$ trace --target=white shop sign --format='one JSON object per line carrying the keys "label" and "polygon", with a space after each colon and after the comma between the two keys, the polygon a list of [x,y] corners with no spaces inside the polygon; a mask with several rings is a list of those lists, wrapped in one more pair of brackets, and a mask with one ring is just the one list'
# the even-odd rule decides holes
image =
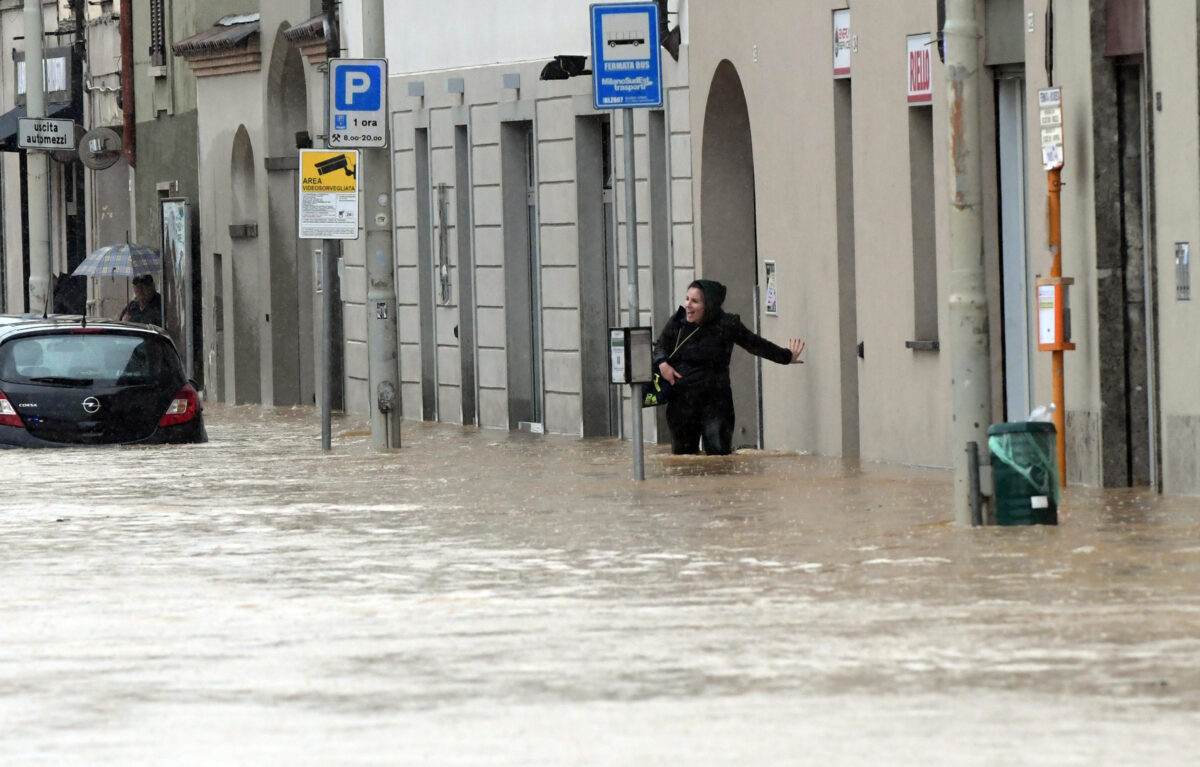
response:
{"label": "white shop sign", "polygon": [[931,37],[928,33],[907,36],[907,56],[906,54],[908,88],[907,93],[907,100],[910,106],[932,104],[932,84]]}
{"label": "white shop sign", "polygon": [[842,9],[833,11],[833,74],[835,78],[848,78],[851,74],[851,65],[852,43],[850,27],[850,9]]}

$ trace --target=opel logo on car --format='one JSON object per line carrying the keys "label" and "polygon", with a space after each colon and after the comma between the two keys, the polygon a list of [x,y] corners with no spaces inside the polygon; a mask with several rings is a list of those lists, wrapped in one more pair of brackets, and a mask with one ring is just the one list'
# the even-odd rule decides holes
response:
{"label": "opel logo on car", "polygon": [[82,406],[86,413],[90,414],[94,414],[100,410],[100,403],[96,397],[88,397],[82,401]]}

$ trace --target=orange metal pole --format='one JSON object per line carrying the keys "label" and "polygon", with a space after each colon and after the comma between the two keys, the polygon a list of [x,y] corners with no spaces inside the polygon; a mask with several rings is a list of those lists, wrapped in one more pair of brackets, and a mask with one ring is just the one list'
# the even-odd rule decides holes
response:
{"label": "orange metal pole", "polygon": [[1054,168],[1048,172],[1049,241],[1049,245],[1052,261],[1050,276],[1054,278],[1061,277],[1061,209],[1060,200],[1061,178],[1061,168]]}
{"label": "orange metal pole", "polygon": [[[1063,349],[1052,350],[1052,392],[1054,408],[1053,419],[1056,428],[1057,458],[1061,486],[1066,488],[1064,354]],[[1061,244],[1061,208],[1060,201],[1061,179],[1061,168],[1053,168],[1048,173],[1049,245],[1052,258],[1050,278],[1060,278],[1062,273]]]}

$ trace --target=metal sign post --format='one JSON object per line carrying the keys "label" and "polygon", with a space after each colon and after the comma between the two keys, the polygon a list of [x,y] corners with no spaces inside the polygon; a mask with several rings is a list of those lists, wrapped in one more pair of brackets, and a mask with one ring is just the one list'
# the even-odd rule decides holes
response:
{"label": "metal sign post", "polygon": [[1074,279],[1062,277],[1061,228],[1061,173],[1064,163],[1062,97],[1061,88],[1039,89],[1039,112],[1043,165],[1048,175],[1048,242],[1052,261],[1049,279],[1039,280],[1037,284],[1039,331],[1039,350],[1052,352],[1052,393],[1054,408],[1053,418],[1056,429],[1058,467],[1061,487],[1066,487],[1064,350],[1074,350],[1075,346],[1070,340],[1068,289]]}
{"label": "metal sign post", "polygon": [[[596,109],[622,109],[625,168],[627,253],[628,257],[629,325],[639,325],[640,307],[637,247],[636,186],[633,107],[662,107],[663,99],[659,30],[658,3],[595,4],[590,7],[594,104]],[[639,384],[631,384],[630,393],[634,456],[634,480],[644,480],[644,456],[642,410]]]}
{"label": "metal sign post", "polygon": [[333,381],[332,367],[333,340],[332,336],[333,280],[337,278],[333,270],[335,242],[341,239],[357,239],[359,202],[358,185],[358,152],[354,150],[318,150],[304,149],[300,151],[299,239],[322,239],[322,379],[321,413],[322,427],[322,449],[331,449],[331,409]]}

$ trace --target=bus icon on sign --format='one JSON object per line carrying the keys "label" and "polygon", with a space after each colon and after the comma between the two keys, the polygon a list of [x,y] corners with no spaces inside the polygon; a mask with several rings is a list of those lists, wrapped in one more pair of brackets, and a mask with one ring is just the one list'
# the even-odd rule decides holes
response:
{"label": "bus icon on sign", "polygon": [[609,47],[615,47],[619,45],[631,45],[635,47],[645,44],[645,39],[637,33],[623,32],[625,33],[617,33],[613,38],[609,39],[607,43]]}
{"label": "bus icon on sign", "polygon": [[[617,61],[636,61],[649,60],[652,55],[649,49],[649,42],[651,38],[650,19],[645,13],[621,12],[614,11],[601,17],[601,42],[612,51],[611,59]],[[625,10],[621,6],[614,4],[613,9]]]}

